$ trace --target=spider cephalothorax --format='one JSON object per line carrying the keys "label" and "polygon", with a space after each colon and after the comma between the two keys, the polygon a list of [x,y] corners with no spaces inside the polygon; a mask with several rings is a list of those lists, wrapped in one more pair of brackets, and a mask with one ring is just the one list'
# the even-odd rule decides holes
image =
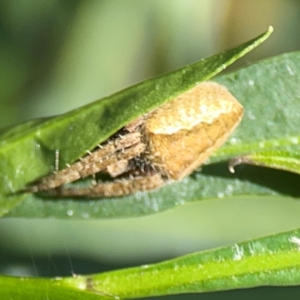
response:
{"label": "spider cephalothorax", "polygon": [[[213,82],[203,82],[153,111],[130,123],[122,129],[122,135],[117,134],[101,145],[95,150],[68,167],[42,179],[39,183],[29,188],[30,192],[37,192],[62,187],[55,192],[61,196],[80,196],[97,197],[105,196],[109,197],[126,195],[139,191],[147,191],[160,187],[170,180],[179,180],[188,175],[205,161],[213,151],[222,145],[241,121],[244,109],[225,87]],[[98,173],[105,172],[109,174],[113,180],[109,182],[100,182],[86,188],[66,188],[61,185]]]}

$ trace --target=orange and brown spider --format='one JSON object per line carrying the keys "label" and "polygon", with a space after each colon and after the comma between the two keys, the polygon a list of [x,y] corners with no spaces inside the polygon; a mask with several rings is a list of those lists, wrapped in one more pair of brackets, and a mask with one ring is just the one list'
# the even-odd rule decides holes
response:
{"label": "orange and brown spider", "polygon": [[[188,175],[199,166],[219,147],[224,143],[241,121],[243,113],[243,107],[229,92],[225,87],[213,82],[203,82],[160,107],[125,126],[121,131],[122,135],[116,134],[90,154],[64,169],[41,179],[39,183],[28,188],[27,191],[36,192],[55,189],[55,195],[70,197],[70,196],[107,197],[122,196],[141,191],[148,191],[162,186],[171,180],[179,180]],[[88,187],[64,187],[63,185],[94,174],[100,172],[107,172],[112,178],[111,182],[100,182]]]}

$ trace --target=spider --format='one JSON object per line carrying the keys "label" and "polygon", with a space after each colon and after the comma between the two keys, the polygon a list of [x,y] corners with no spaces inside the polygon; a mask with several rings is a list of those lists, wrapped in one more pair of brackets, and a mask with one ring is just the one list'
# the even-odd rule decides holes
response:
{"label": "spider", "polygon": [[[160,187],[173,180],[179,180],[188,175],[205,161],[211,154],[215,150],[223,144],[241,121],[243,113],[243,107],[229,92],[224,86],[213,82],[203,82],[160,107],[130,123],[95,150],[71,165],[51,175],[44,177],[35,185],[29,187],[26,191],[35,192],[52,190],[56,195],[68,197],[115,197],[127,195],[140,191],[149,191]],[[63,185],[88,176],[94,175],[99,172],[108,173],[113,180],[106,182],[99,182],[87,187],[64,187]]]}

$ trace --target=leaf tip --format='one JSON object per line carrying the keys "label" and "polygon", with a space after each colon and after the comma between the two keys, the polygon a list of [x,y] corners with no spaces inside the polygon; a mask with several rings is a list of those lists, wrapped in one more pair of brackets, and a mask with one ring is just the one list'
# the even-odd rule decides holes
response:
{"label": "leaf tip", "polygon": [[274,28],[271,24],[268,28],[267,33],[272,34],[274,30]]}
{"label": "leaf tip", "polygon": [[255,164],[255,162],[251,160],[251,159],[246,156],[241,156],[234,158],[229,161],[228,167],[229,171],[233,174],[235,173],[235,167],[241,164]]}

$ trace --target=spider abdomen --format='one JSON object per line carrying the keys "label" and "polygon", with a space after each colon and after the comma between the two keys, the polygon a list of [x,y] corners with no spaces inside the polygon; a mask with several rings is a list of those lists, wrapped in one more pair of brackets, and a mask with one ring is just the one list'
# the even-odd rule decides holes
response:
{"label": "spider abdomen", "polygon": [[192,89],[152,112],[146,119],[143,128],[143,134],[146,144],[146,159],[161,171],[163,175],[175,180],[181,179],[190,173],[204,162],[211,154],[214,151],[223,144],[241,121],[243,113],[243,108],[240,104],[225,87],[213,82],[203,82]]}

